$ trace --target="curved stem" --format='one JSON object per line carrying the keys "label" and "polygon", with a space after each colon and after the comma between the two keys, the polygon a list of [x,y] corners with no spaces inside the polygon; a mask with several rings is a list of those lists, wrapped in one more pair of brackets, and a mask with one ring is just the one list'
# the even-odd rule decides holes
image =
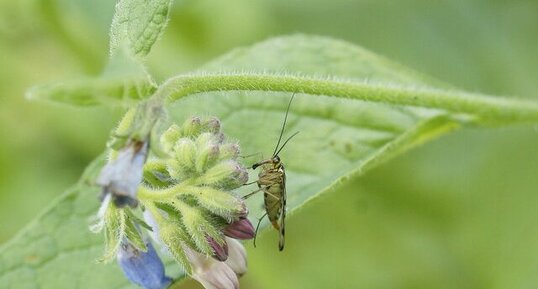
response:
{"label": "curved stem", "polygon": [[321,95],[399,105],[440,109],[456,113],[473,116],[477,122],[499,123],[538,122],[538,103],[527,101],[462,92],[458,91],[448,91],[425,87],[411,87],[392,85],[378,85],[365,82],[361,83],[327,79],[321,79],[289,75],[263,74],[224,74],[187,75],[174,77],[165,82],[156,93],[154,97],[168,101],[174,101],[193,94],[215,91],[260,91],[297,92],[315,95]]}

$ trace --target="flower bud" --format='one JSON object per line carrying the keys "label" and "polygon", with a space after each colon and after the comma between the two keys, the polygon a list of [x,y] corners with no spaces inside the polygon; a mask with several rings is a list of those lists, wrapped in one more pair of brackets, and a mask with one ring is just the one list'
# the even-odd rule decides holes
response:
{"label": "flower bud", "polygon": [[255,230],[253,226],[250,221],[246,218],[240,218],[224,228],[223,233],[227,236],[236,239],[242,240],[246,240],[251,239],[255,237]]}
{"label": "flower bud", "polygon": [[171,177],[177,180],[183,180],[187,178],[191,177],[195,170],[195,165],[196,149],[195,145],[193,141],[187,138],[183,138],[178,141],[174,147],[174,154],[173,158],[168,161],[168,166],[167,168],[169,172]]}
{"label": "flower bud", "polygon": [[226,139],[225,135],[221,132],[219,132],[214,134],[214,138],[217,143],[220,144],[224,143],[224,142]]}
{"label": "flower bud", "polygon": [[117,258],[118,262],[126,277],[132,282],[147,289],[163,289],[168,287],[172,281],[169,277],[165,276],[165,271],[163,263],[155,251],[151,243],[147,243],[147,252],[140,251],[130,244],[130,243],[126,241],[121,243]]}
{"label": "flower bud", "polygon": [[220,132],[221,125],[220,120],[215,117],[212,117],[210,118],[204,122],[204,126],[203,124],[205,130],[212,133],[216,133]]}
{"label": "flower bud", "polygon": [[204,169],[214,164],[218,157],[220,152],[220,149],[218,145],[212,145],[208,147],[204,151],[200,152],[197,159],[197,162],[199,162],[200,166],[202,172],[206,170]]}
{"label": "flower bud", "polygon": [[196,250],[207,255],[211,255],[215,254],[215,248],[212,247],[212,243],[208,241],[208,236],[218,243],[223,243],[223,237],[217,225],[213,223],[206,211],[200,208],[192,206],[181,200],[176,200],[173,205],[176,210],[180,212],[182,217],[181,221],[185,230],[189,237],[189,242],[193,243]]}
{"label": "flower bud", "polygon": [[195,198],[198,204],[205,209],[214,214],[223,218],[228,222],[230,222],[236,219],[248,215],[248,209],[245,204],[244,200],[229,193],[228,192],[216,189],[206,186],[202,186],[197,188],[191,188],[191,190],[184,192]]}
{"label": "flower bud", "polygon": [[206,236],[207,241],[213,251],[213,253],[212,257],[216,259],[216,260],[223,261],[227,260],[228,256],[228,247],[226,242],[222,243],[224,244],[219,244],[215,239],[210,236]]}
{"label": "flower bud", "polygon": [[248,181],[248,172],[243,168],[235,161],[224,161],[214,166],[208,170],[204,175],[199,178],[201,182],[206,185],[215,186],[227,189],[233,189],[239,187]]}
{"label": "flower bud", "polygon": [[191,137],[196,136],[200,133],[202,128],[201,121],[199,117],[191,117],[193,118],[186,120],[182,126],[183,136],[186,137]]}
{"label": "flower bud", "polygon": [[219,155],[219,146],[213,139],[213,135],[206,133],[202,133],[198,138],[196,142],[197,146],[197,153],[195,162],[196,170],[200,174],[206,171],[212,164],[213,166]]}
{"label": "flower bud", "polygon": [[181,136],[181,131],[180,127],[174,124],[168,128],[161,136],[160,138],[160,142],[164,151],[170,154],[171,154],[174,146]]}
{"label": "flower bud", "polygon": [[234,159],[235,159],[239,156],[240,152],[239,145],[234,143],[225,143],[220,146],[220,149],[219,160]]}
{"label": "flower bud", "polygon": [[249,210],[246,204],[242,198],[240,198],[242,202],[241,204],[241,208],[238,215],[239,218],[247,218],[248,214],[249,214]]}

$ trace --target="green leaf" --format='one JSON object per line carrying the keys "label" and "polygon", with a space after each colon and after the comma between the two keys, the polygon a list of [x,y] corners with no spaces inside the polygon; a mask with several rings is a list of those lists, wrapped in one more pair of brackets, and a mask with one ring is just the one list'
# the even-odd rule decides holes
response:
{"label": "green leaf", "polygon": [[[279,153],[287,172],[287,198],[288,210],[292,212],[325,192],[330,191],[347,179],[360,175],[383,162],[414,147],[459,127],[463,123],[447,110],[418,108],[357,100],[340,99],[297,93],[291,107],[284,138],[296,131],[301,132]],[[204,76],[220,75],[226,77],[247,71],[244,75],[274,75],[329,80],[346,79],[346,83],[362,83],[366,80],[374,87],[411,87],[417,90],[445,88],[449,86],[396,64],[359,47],[340,41],[322,37],[297,35],[265,41],[249,48],[238,49],[210,63],[197,72],[203,82]],[[250,165],[273,152],[284,117],[286,108],[292,92],[275,92],[259,90],[279,90],[268,82],[266,86],[258,87],[239,84],[240,89],[234,90],[230,82],[223,82],[224,91],[211,91],[169,104],[170,115],[175,122],[180,122],[193,113],[213,115],[221,118],[225,134],[240,140],[243,155],[257,154],[244,160],[245,165]],[[263,215],[261,194],[248,200],[252,220]],[[182,97],[182,88],[190,93],[198,92],[197,83],[188,83],[184,86],[171,86],[171,98]],[[253,186],[242,190],[242,194],[257,189]],[[251,173],[251,181],[255,181],[258,173]],[[263,221],[262,228],[269,222]]]}
{"label": "green leaf", "polygon": [[116,5],[116,11],[112,23],[110,35],[110,54],[113,55],[120,49],[125,48],[133,55],[141,58],[147,55],[150,51],[153,45],[163,32],[168,20],[168,16],[172,1],[170,0],[120,0]]}
{"label": "green leaf", "polygon": [[[498,116],[501,124],[516,121],[535,121],[534,103],[525,108],[521,103],[503,99],[495,100],[485,97],[466,99],[466,94],[445,90],[447,86],[404,68],[376,55],[348,43],[325,38],[300,35],[273,39],[249,48],[238,49],[201,69],[193,78],[180,78],[167,82],[158,95],[175,99],[197,93],[198,95],[168,104],[170,120],[181,123],[187,116],[208,114],[220,117],[227,135],[240,140],[243,155],[261,153],[267,158],[273,151],[284,116],[287,103],[296,85],[305,79],[314,79],[310,87],[303,85],[301,90],[317,95],[298,93],[292,105],[284,138],[295,131],[302,132],[289,143],[280,155],[287,169],[288,210],[292,213],[305,204],[325,193],[332,191],[346,180],[359,175],[395,156],[463,125],[495,122]],[[96,212],[98,189],[89,185],[103,165],[102,157],[90,166],[80,182],[63,196],[15,238],[0,249],[0,284],[7,284],[7,288],[123,288],[129,284],[115,265],[96,265],[94,261],[102,252],[103,244],[102,236],[90,234],[87,228],[87,219]],[[328,87],[337,83],[350,86],[358,83],[368,89],[356,91],[350,94],[342,90],[331,91]],[[261,194],[249,199],[252,220],[261,215]],[[231,81],[227,77],[239,72],[242,76],[256,75],[252,83]],[[172,261],[167,260],[168,275],[178,278],[182,275]],[[426,96],[426,101],[411,102],[413,95]],[[252,164],[262,157],[244,159],[246,164]],[[486,107],[475,111],[476,99]],[[276,76],[281,77],[277,86],[270,80]],[[338,99],[326,95],[349,97]],[[254,189],[245,187],[244,193]],[[218,72],[219,78],[210,78]],[[214,82],[221,79],[220,86]]]}
{"label": "green leaf", "polygon": [[96,78],[84,78],[78,80],[34,87],[27,92],[27,98],[32,99],[46,100],[83,106],[100,104],[115,105],[125,105],[148,97],[155,91],[156,85],[143,64],[143,58],[150,52],[151,48],[163,32],[168,20],[168,14],[173,1],[167,0],[122,0],[117,3],[110,34],[110,61],[102,74]]}
{"label": "green leaf", "polygon": [[126,105],[146,98],[152,94],[156,89],[156,84],[146,70],[143,64],[137,61],[125,52],[116,54],[111,59],[103,74],[97,78],[87,78],[61,83],[57,83],[33,87],[26,93],[26,97],[33,100],[45,100],[81,106],[85,106],[102,104],[111,105]]}

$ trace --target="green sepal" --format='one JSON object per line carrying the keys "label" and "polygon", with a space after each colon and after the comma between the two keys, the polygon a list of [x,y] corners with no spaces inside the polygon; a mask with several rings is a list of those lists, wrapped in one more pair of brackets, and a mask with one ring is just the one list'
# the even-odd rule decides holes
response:
{"label": "green sepal", "polygon": [[240,164],[233,160],[226,160],[216,164],[210,168],[201,176],[197,180],[197,184],[217,187],[227,189],[234,189],[240,186],[248,180],[248,176],[246,171],[240,166]]}
{"label": "green sepal", "polygon": [[196,171],[200,174],[204,173],[207,169],[213,165],[219,156],[219,147],[218,143],[215,139],[215,135],[211,133],[201,133],[196,140],[196,144],[197,150],[196,154],[195,165]]}
{"label": "green sepal", "polygon": [[203,207],[213,214],[221,217],[230,222],[241,215],[246,214],[246,207],[244,207],[244,203],[237,197],[227,192],[204,186],[202,187],[190,187],[184,192],[194,197],[197,202],[197,204]]}
{"label": "green sepal", "polygon": [[207,240],[207,236],[214,238],[218,243],[223,242],[219,229],[210,222],[211,217],[198,208],[189,205],[179,200],[173,203],[173,206],[181,213],[182,217],[181,221],[189,237],[196,246],[196,250],[209,256],[213,254],[213,250]]}
{"label": "green sepal", "polygon": [[[128,210],[130,209],[125,210],[124,208],[125,220],[125,233],[124,231],[125,236],[132,245],[139,250],[145,252],[147,251],[147,247],[139,230],[136,225],[136,219],[135,219],[133,214]],[[145,225],[149,227],[150,228],[152,228],[147,225],[148,224]]]}
{"label": "green sepal", "polygon": [[187,138],[181,138],[176,144],[174,148],[174,156],[168,162],[168,170],[170,174],[174,179],[179,180],[183,180],[192,177],[193,172],[195,171],[195,167],[196,147],[193,141]]}
{"label": "green sepal", "polygon": [[123,238],[125,229],[125,214],[123,214],[121,209],[119,209],[111,202],[108,207],[105,213],[104,220],[105,249],[103,255],[97,261],[106,263],[109,262],[115,258],[118,249],[121,243],[121,239]]}
{"label": "green sepal", "polygon": [[174,147],[176,143],[182,136],[181,128],[177,125],[176,124],[172,124],[167,130],[163,132],[160,138],[160,142],[163,150],[167,152],[168,154],[172,154],[173,150]]}
{"label": "green sepal", "polygon": [[171,181],[171,177],[167,169],[167,166],[165,162],[158,160],[149,160],[144,166],[143,178],[145,183],[150,185],[151,187],[164,188],[173,184]]}
{"label": "green sepal", "polygon": [[173,257],[184,269],[189,275],[192,271],[192,269],[183,247],[186,245],[190,247],[192,245],[185,242],[190,237],[180,228],[182,227],[180,223],[173,221],[168,221],[159,224],[159,237],[167,247],[169,251]]}
{"label": "green sepal", "polygon": [[193,117],[189,119],[188,119],[183,123],[181,128],[182,136],[185,137],[195,138],[196,137],[202,132],[202,126],[201,121],[199,117]]}

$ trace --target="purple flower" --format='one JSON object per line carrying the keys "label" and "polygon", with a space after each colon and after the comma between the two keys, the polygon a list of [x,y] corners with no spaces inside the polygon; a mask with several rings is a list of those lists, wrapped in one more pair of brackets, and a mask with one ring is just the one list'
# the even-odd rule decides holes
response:
{"label": "purple flower", "polygon": [[168,287],[172,281],[169,277],[165,276],[165,271],[163,263],[157,254],[151,243],[147,242],[147,252],[144,252],[137,249],[127,241],[122,241],[117,257],[118,262],[126,277],[132,282],[147,289],[162,289]]}
{"label": "purple flower", "polygon": [[102,186],[104,195],[111,194],[114,202],[116,206],[121,207],[128,205],[132,207],[136,207],[138,203],[136,196],[137,190],[142,180],[143,174],[143,167],[147,157],[148,149],[148,141],[130,141],[127,145],[119,151],[117,157],[106,164],[103,168],[96,182],[98,185]]}
{"label": "purple flower", "polygon": [[224,228],[223,233],[227,236],[236,239],[242,240],[246,240],[251,239],[255,237],[255,231],[253,226],[250,221],[246,218],[240,218],[230,224]]}
{"label": "purple flower", "polygon": [[213,238],[209,236],[206,236],[207,241],[213,250],[213,258],[214,258],[220,261],[223,261],[227,260],[228,256],[228,247],[226,242],[223,243],[225,244],[220,244]]}

